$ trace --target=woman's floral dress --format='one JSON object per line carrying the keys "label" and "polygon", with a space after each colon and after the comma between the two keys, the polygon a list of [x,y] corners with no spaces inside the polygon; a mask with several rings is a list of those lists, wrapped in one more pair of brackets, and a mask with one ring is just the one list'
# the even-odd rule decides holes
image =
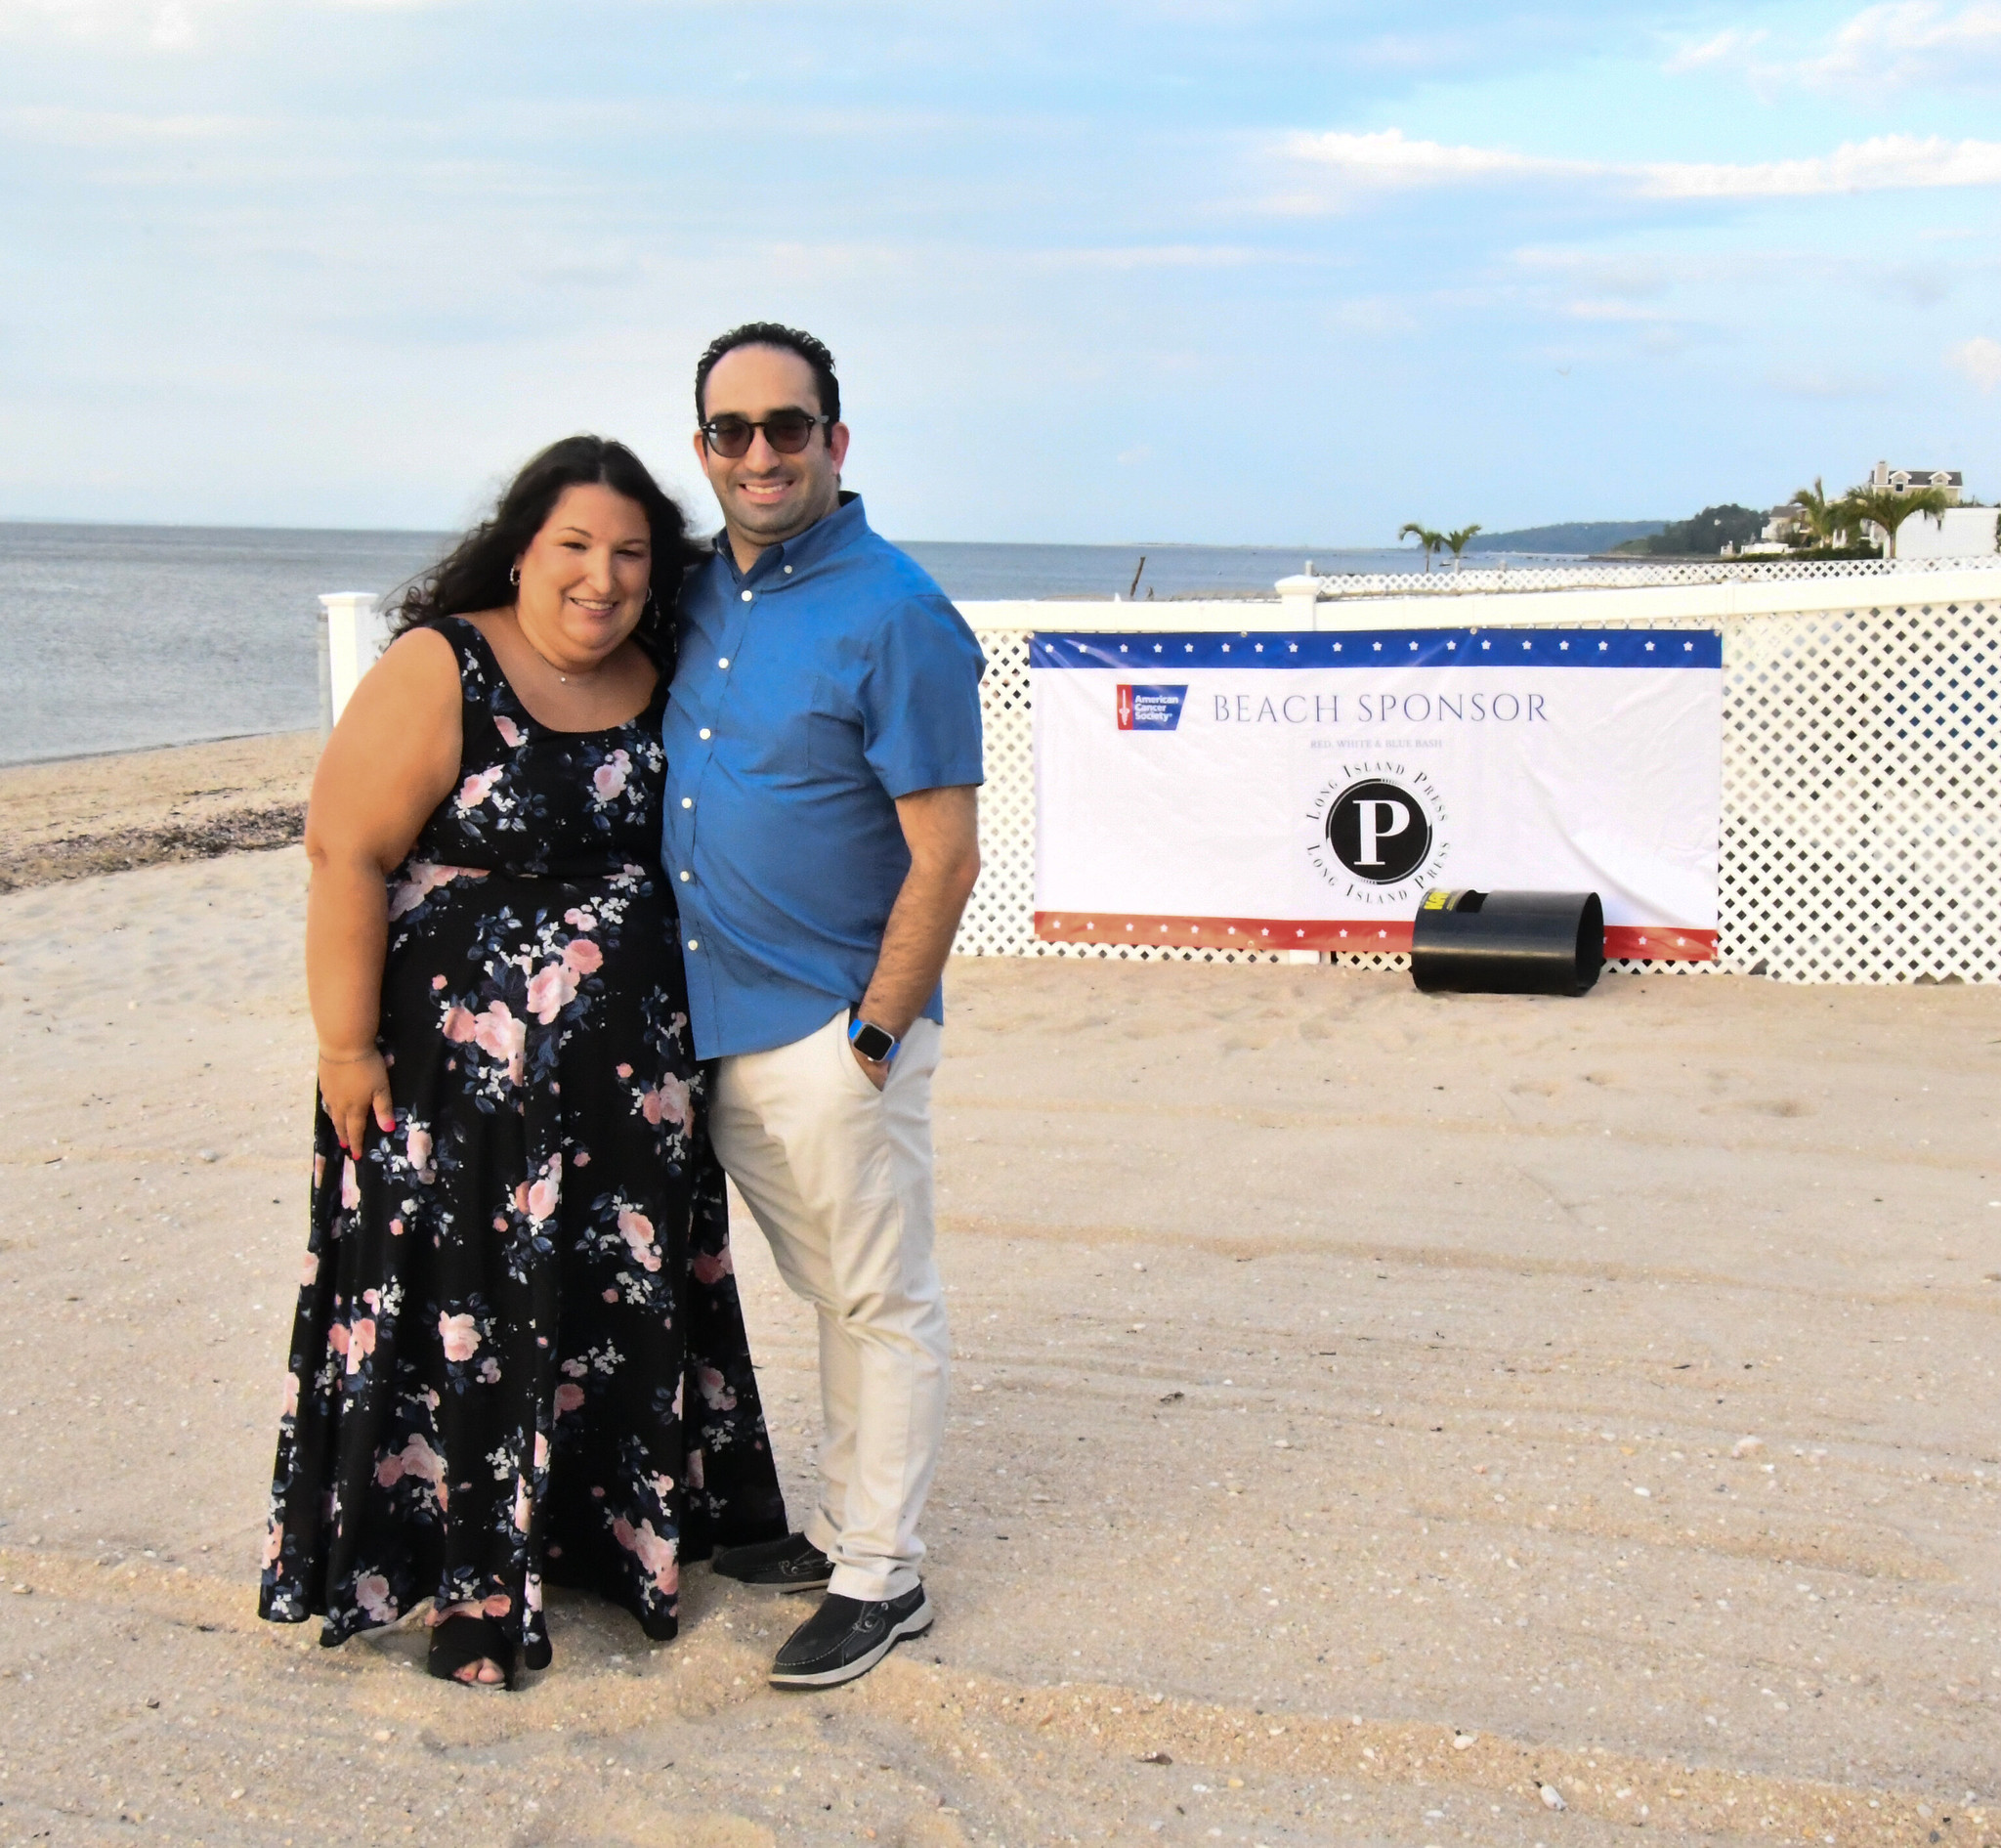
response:
{"label": "woman's floral dress", "polygon": [[276,1467],[260,1612],[277,1622],[325,1615],[324,1644],[397,1619],[424,1600],[485,1606],[537,1667],[548,1660],[543,1583],[588,1587],[628,1608],[656,1640],[676,1634],[679,1562],[788,1531],[732,1273],[722,1175],[706,1136],[704,1078],[691,1054],[674,911],[658,860],[664,762],[659,728],[667,675],[645,714],[600,733],[552,732],[525,712],[476,626],[453,618],[439,624],[458,655],[463,691],[461,778],[392,880],[379,1043],[391,1067],[397,1126],[348,1160],[322,1105],[317,1112],[312,1220]]}

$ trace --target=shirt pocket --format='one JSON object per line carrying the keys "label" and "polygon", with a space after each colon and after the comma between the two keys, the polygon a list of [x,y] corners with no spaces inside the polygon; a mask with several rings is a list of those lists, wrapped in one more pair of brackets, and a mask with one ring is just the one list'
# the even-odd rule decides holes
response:
{"label": "shirt pocket", "polygon": [[865,765],[860,717],[851,701],[832,678],[823,675],[817,677],[804,728],[805,771],[816,782],[854,780]]}
{"label": "shirt pocket", "polygon": [[812,742],[817,723],[818,682],[802,676],[788,684],[757,689],[761,699],[745,699],[750,690],[746,682],[731,690],[738,698],[716,722],[726,738],[735,738],[734,750],[741,760],[760,777],[782,787],[798,787],[811,779]]}

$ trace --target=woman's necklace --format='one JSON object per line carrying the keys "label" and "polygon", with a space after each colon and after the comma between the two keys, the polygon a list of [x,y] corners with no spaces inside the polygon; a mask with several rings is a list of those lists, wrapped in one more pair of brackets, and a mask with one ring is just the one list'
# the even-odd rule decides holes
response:
{"label": "woman's necklace", "polygon": [[[518,631],[531,649],[550,671],[554,672],[560,683],[567,685],[572,683],[572,675],[563,671],[539,649],[521,622],[517,606],[515,617]],[[602,667],[602,662],[597,666],[577,673],[575,677],[580,681],[593,678]]]}

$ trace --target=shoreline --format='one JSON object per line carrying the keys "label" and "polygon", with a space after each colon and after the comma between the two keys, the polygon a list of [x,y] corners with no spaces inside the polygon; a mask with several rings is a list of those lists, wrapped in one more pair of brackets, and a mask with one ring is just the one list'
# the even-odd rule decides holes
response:
{"label": "shoreline", "polygon": [[109,757],[139,757],[209,745],[242,743],[305,735],[296,728],[281,727],[271,730],[229,731],[150,744],[106,746],[100,749],[81,751],[65,751],[52,754],[0,762],[0,777],[13,770],[47,768]]}
{"label": "shoreline", "polygon": [[317,731],[234,736],[196,743],[91,754],[0,767],[0,893],[96,875],[289,845],[303,838],[306,797],[321,745]]}

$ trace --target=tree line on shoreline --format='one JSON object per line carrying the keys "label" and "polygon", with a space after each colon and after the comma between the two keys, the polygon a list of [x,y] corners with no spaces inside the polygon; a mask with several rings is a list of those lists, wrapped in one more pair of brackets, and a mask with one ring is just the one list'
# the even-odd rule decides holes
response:
{"label": "tree line on shoreline", "polygon": [[[1898,530],[1912,518],[1923,515],[1941,525],[1952,500],[1943,489],[1929,487],[1902,492],[1872,485],[1856,486],[1838,495],[1827,494],[1822,477],[1815,477],[1811,487],[1795,490],[1790,502],[1791,534],[1785,538],[1791,556],[1829,558],[1895,557]],[[1643,555],[1719,555],[1726,546],[1738,550],[1763,537],[1768,516],[1741,506],[1728,504],[1705,509],[1690,520],[1670,525],[1659,535],[1614,547],[1614,551]],[[1883,537],[1879,541],[1870,538],[1871,529]]]}
{"label": "tree line on shoreline", "polygon": [[[1830,559],[1895,557],[1898,530],[1912,518],[1922,515],[1941,524],[1950,499],[1943,490],[1929,487],[1901,493],[1865,484],[1830,497],[1818,476],[1810,489],[1798,489],[1792,498],[1793,528],[1788,542],[1789,556]],[[1632,557],[1720,556],[1761,539],[1770,515],[1733,502],[1709,506],[1684,521],[1660,523],[1655,531],[1628,537],[1605,547],[1608,555]],[[1456,572],[1467,549],[1480,551],[1530,538],[1537,533],[1565,534],[1565,528],[1539,529],[1519,535],[1489,535],[1483,545],[1469,543],[1484,530],[1476,524],[1442,533],[1416,522],[1406,522],[1397,533],[1398,540],[1415,539],[1424,552],[1427,573],[1434,554],[1449,551]],[[1883,536],[1884,543],[1870,539],[1870,529]]]}

